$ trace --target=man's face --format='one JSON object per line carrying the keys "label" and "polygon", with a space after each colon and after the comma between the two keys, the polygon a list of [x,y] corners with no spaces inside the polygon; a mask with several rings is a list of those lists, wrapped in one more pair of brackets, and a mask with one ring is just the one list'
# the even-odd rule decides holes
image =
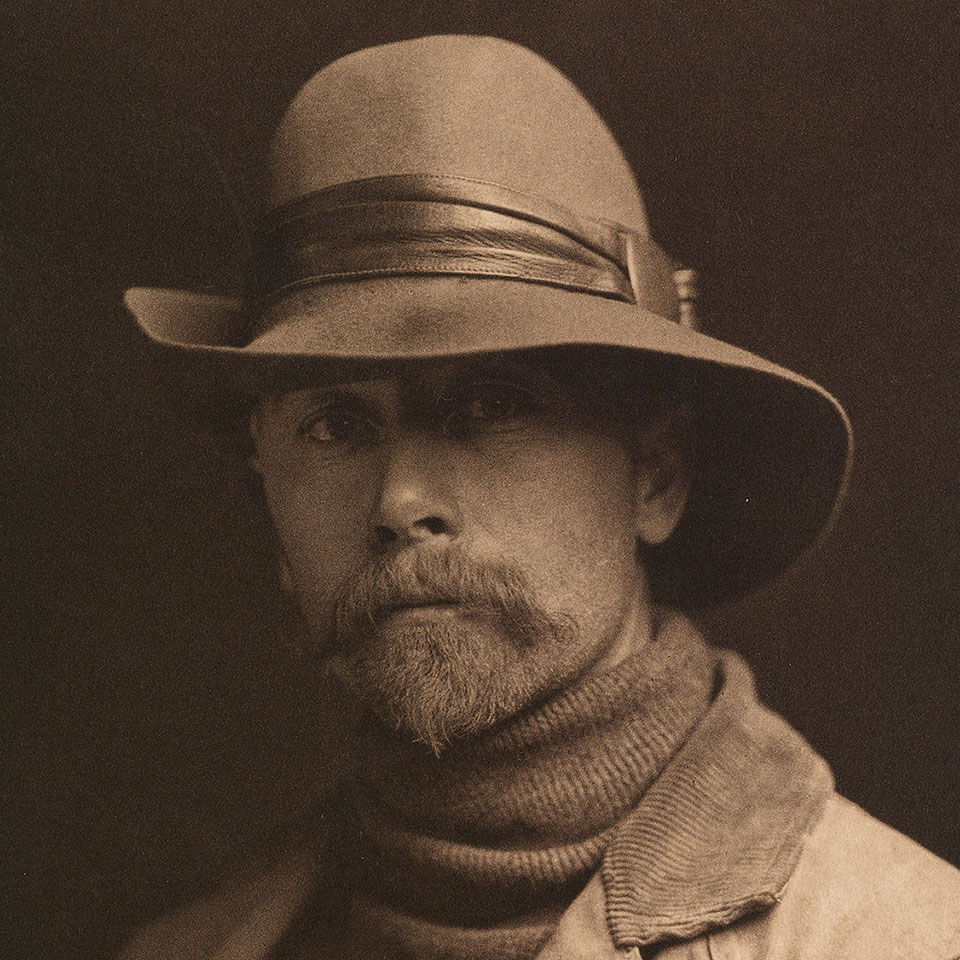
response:
{"label": "man's face", "polygon": [[638,618],[642,580],[636,560],[639,472],[631,442],[598,414],[585,389],[569,383],[546,359],[504,362],[481,358],[398,364],[373,378],[331,383],[262,400],[253,418],[255,461],[310,632],[334,671],[367,708],[400,731],[439,750],[451,740],[485,728],[556,691],[596,661],[611,656]]}

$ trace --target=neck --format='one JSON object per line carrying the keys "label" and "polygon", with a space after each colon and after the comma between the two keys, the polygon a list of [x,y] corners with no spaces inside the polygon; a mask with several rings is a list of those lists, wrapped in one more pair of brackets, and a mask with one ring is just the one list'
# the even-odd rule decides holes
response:
{"label": "neck", "polygon": [[641,654],[654,637],[654,611],[646,597],[644,589],[637,592],[626,613],[621,628],[612,641],[607,646],[596,665],[596,670],[600,672],[612,669],[630,657]]}

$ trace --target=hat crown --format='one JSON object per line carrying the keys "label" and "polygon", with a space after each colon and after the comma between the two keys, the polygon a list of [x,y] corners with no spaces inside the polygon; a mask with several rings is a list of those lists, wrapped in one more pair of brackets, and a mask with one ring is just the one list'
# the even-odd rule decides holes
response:
{"label": "hat crown", "polygon": [[278,206],[335,184],[372,177],[414,173],[448,175],[493,182],[565,205],[579,215],[614,221],[647,235],[647,218],[632,172],[614,138],[595,110],[564,75],[532,51],[502,39],[468,36],[433,36],[361,50],[331,63],[307,82],[292,102],[278,128],[272,149],[270,205]]}

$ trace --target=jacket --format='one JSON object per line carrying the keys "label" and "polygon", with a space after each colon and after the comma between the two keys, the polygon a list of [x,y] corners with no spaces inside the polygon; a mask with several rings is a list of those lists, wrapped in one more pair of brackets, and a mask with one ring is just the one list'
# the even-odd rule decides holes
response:
{"label": "jacket", "polygon": [[[610,841],[601,868],[566,910],[537,960],[746,960],[958,960],[960,956],[960,872],[836,793],[827,766],[797,733],[756,700],[749,668],[734,654],[725,653],[718,693],[703,719]],[[226,884],[221,890],[139,930],[120,960],[274,960],[278,945],[309,902],[336,886],[317,843],[301,845],[260,875]]]}

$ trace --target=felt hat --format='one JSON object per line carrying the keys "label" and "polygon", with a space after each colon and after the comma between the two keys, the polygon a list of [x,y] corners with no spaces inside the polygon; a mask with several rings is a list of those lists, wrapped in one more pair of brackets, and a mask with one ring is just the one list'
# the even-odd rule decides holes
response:
{"label": "felt hat", "polygon": [[434,36],[371,48],[341,58],[320,71],[297,94],[278,128],[271,152],[268,210],[256,235],[248,294],[242,300],[150,287],[127,290],[124,302],[151,339],[180,358],[192,388],[256,394],[296,376],[321,379],[339,365],[548,348],[608,353],[624,378],[623,389],[657,390],[651,371],[682,380],[697,396],[701,413],[695,476],[689,505],[673,537],[646,557],[658,597],[691,609],[737,596],[774,577],[812,545],[829,525],[846,486],[852,445],[849,421],[836,399],[812,381],[697,330],[686,321],[670,258],[651,240],[643,203],[628,163],[602,120],[568,79],[535,53],[502,39],[467,36]]}

